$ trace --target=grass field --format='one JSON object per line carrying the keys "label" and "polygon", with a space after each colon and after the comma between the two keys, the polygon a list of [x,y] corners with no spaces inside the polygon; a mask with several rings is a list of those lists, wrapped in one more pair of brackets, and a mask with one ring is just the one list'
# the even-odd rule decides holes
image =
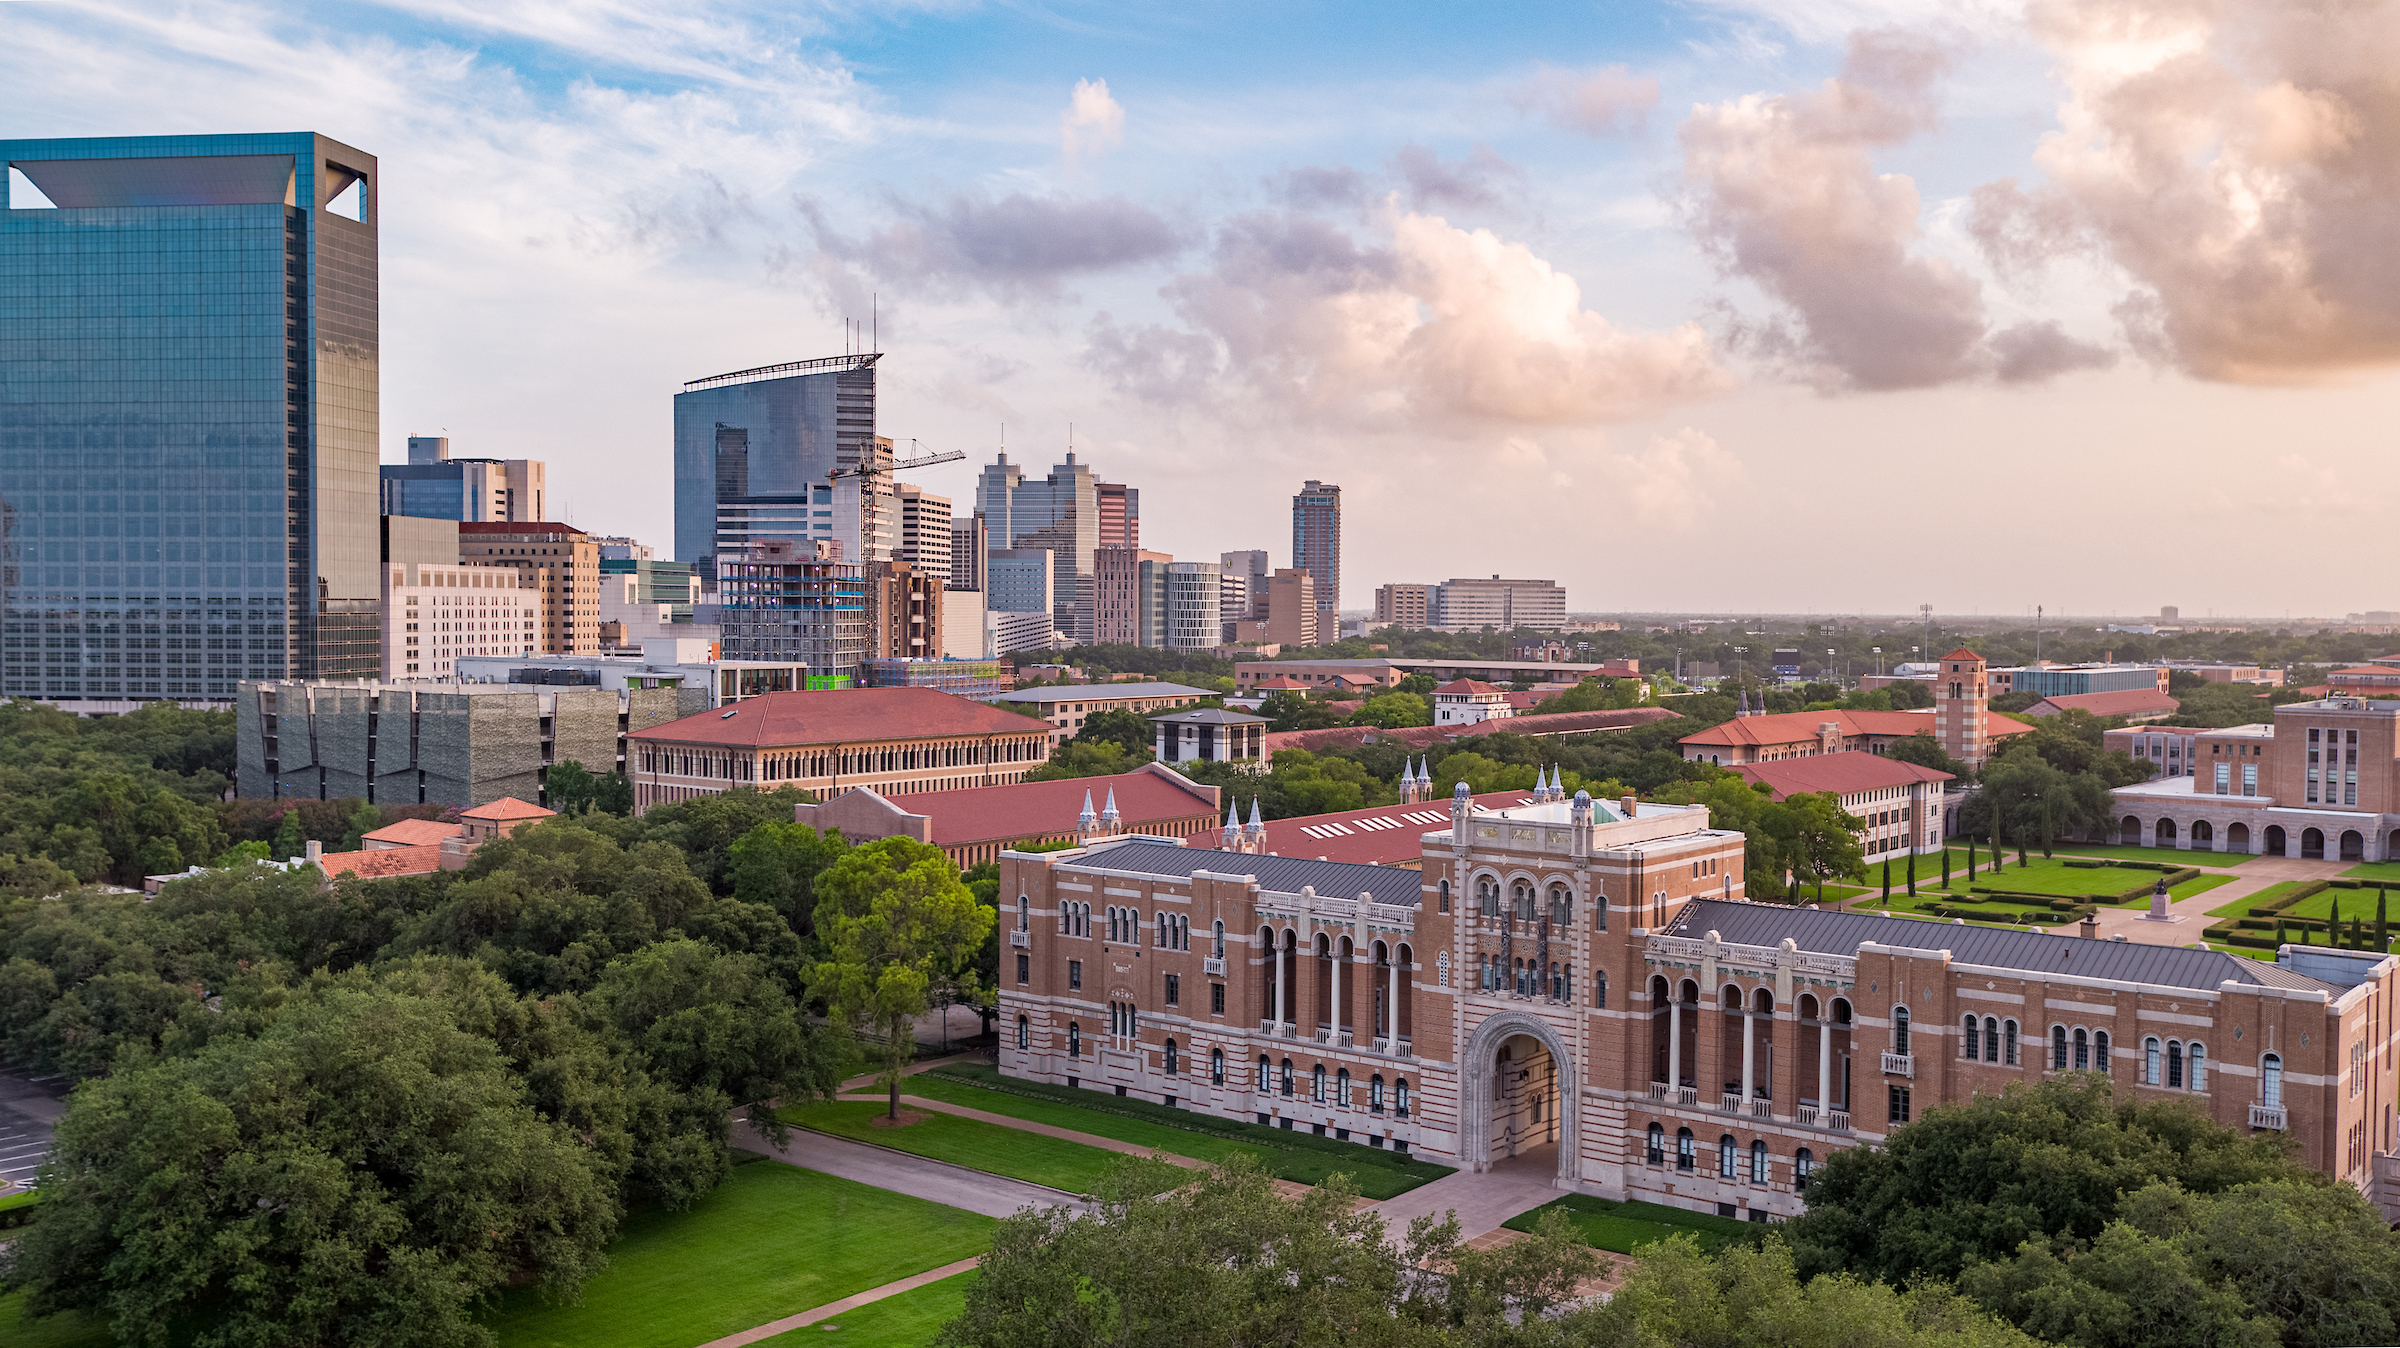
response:
{"label": "grass field", "polygon": [[2266,906],[2305,883],[2300,881],[2284,881],[2271,884],[2245,897],[2228,902],[2210,910],[2208,917],[2219,920],[2236,919],[2247,916],[2250,909]]}
{"label": "grass field", "polygon": [[[2306,898],[2284,911],[2287,916],[2313,918],[2321,920],[2329,918],[2338,902],[2345,925],[2352,918],[2363,919],[2366,926],[2371,927],[2376,911],[2378,891],[2371,889],[2350,890],[2328,888]],[[2391,916],[2400,918],[2400,911],[2394,911]]]}
{"label": "grass field", "polygon": [[1093,1097],[1104,1108],[1086,1108],[1060,1100],[1036,1099],[959,1080],[944,1072],[912,1076],[907,1089],[927,1098],[1101,1136],[1212,1163],[1239,1154],[1253,1156],[1275,1177],[1313,1185],[1336,1173],[1347,1174],[1362,1195],[1379,1200],[1398,1195],[1449,1172],[1446,1167],[1402,1161],[1397,1155],[1356,1145],[1327,1149],[1320,1145],[1284,1145],[1276,1135],[1242,1137],[1224,1136],[1224,1122],[1193,1115],[1194,1125],[1184,1127],[1173,1117],[1154,1122],[1127,1115],[1163,1108],[1104,1096]]}
{"label": "grass field", "polygon": [[1092,1193],[1105,1169],[1119,1157],[1115,1152],[952,1115],[926,1114],[921,1121],[902,1128],[883,1128],[873,1123],[887,1108],[880,1102],[832,1101],[783,1108],[777,1115],[783,1122],[1079,1194]]}
{"label": "grass field", "polygon": [[2400,862],[2383,862],[2358,865],[2342,872],[2343,877],[2363,879],[2387,883],[2400,888]]}
{"label": "grass field", "polygon": [[1638,1246],[1679,1234],[1694,1236],[1704,1250],[1712,1250],[1730,1241],[1754,1234],[1750,1223],[1639,1201],[1618,1202],[1582,1195],[1561,1198],[1510,1219],[1503,1225],[1510,1230],[1531,1231],[1543,1214],[1554,1209],[1564,1211],[1588,1244],[1600,1249],[1631,1255]]}
{"label": "grass field", "polygon": [[69,1313],[30,1323],[22,1319],[27,1292],[20,1291],[0,1297],[0,1343],[12,1348],[113,1348],[114,1341],[105,1318],[81,1313]]}
{"label": "grass field", "polygon": [[841,1314],[835,1318],[760,1341],[760,1348],[795,1348],[804,1343],[831,1348],[920,1348],[931,1343],[942,1325],[963,1311],[964,1301],[977,1272],[969,1271]]}
{"label": "grass field", "polygon": [[2253,854],[2185,850],[2150,847],[2097,844],[2054,843],[2053,851],[2062,855],[2148,861],[2168,864],[2223,868],[2235,867],[2255,858]]}
{"label": "grass field", "polygon": [[782,1164],[762,1161],[737,1167],[727,1182],[685,1212],[647,1211],[632,1216],[608,1252],[610,1266],[586,1285],[578,1305],[546,1305],[532,1289],[513,1289],[488,1321],[502,1348],[686,1348],[982,1252],[995,1224],[990,1218]]}

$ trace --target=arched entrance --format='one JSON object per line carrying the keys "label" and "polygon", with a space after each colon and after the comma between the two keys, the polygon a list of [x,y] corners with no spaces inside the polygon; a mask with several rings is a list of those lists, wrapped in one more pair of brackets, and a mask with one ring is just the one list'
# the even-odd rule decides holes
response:
{"label": "arched entrance", "polygon": [[2190,838],[2193,850],[2214,850],[2214,831],[2212,823],[2206,820],[2199,820],[2192,824],[2190,830]]}
{"label": "arched entrance", "polygon": [[2363,837],[2357,830],[2345,830],[2338,839],[2339,859],[2346,861],[2363,861]]}
{"label": "arched entrance", "polygon": [[2249,829],[2245,823],[2236,822],[2229,825],[2226,831],[2226,851],[2236,853],[2248,853],[2250,849]]}
{"label": "arched entrance", "polygon": [[2120,822],[2120,843],[2126,846],[2139,846],[2141,842],[2141,825],[2137,817],[2127,815]]}
{"label": "arched entrance", "polygon": [[2301,838],[2301,859],[2320,860],[2325,859],[2325,840],[2323,831],[2315,826],[2304,829]]}
{"label": "arched entrance", "polygon": [[2174,846],[2177,835],[2177,827],[2173,819],[2161,818],[2156,822],[2154,834],[2155,845],[2162,848]]}
{"label": "arched entrance", "polygon": [[1465,1049],[1461,1101],[1462,1156],[1480,1173],[1496,1162],[1536,1147],[1556,1145],[1556,1177],[1564,1185],[1575,1179],[1578,1145],[1577,1075],[1571,1056],[1551,1028],[1533,1017],[1505,1011],[1480,1023]]}
{"label": "arched entrance", "polygon": [[2267,826],[2264,832],[2264,855],[2281,857],[2287,855],[2287,834],[2281,825],[2272,824]]}

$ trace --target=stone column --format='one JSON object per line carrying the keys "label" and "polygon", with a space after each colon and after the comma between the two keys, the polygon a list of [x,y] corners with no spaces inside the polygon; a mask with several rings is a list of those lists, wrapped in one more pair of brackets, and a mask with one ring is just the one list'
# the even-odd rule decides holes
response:
{"label": "stone column", "polygon": [[1746,1004],[1741,1013],[1742,1073],[1741,1097],[1745,1105],[1753,1096],[1755,1084],[1755,1060],[1754,1053],[1753,1012]]}
{"label": "stone column", "polygon": [[1340,936],[1336,935],[1329,938],[1329,950],[1331,970],[1328,1043],[1339,1046],[1342,1029],[1343,1011],[1341,976],[1345,958],[1339,947]]}
{"label": "stone column", "polygon": [[1680,1030],[1682,1002],[1679,995],[1679,988],[1670,984],[1670,1019],[1669,1023],[1668,1084],[1671,1091],[1680,1088],[1680,1059],[1681,1055]]}
{"label": "stone column", "polygon": [[1819,1019],[1820,1049],[1818,1067],[1818,1106],[1821,1119],[1833,1109],[1831,1101],[1832,1075],[1832,1026],[1829,1003],[1820,997],[1820,1015]]}
{"label": "stone column", "polygon": [[1270,956],[1273,962],[1274,1015],[1270,1018],[1278,1034],[1288,1014],[1288,987],[1286,981],[1284,956],[1279,935],[1270,927]]}
{"label": "stone column", "polygon": [[1400,1015],[1401,967],[1397,957],[1397,945],[1392,947],[1392,956],[1388,966],[1387,1014],[1389,1019],[1387,1050],[1396,1055],[1398,1050]]}

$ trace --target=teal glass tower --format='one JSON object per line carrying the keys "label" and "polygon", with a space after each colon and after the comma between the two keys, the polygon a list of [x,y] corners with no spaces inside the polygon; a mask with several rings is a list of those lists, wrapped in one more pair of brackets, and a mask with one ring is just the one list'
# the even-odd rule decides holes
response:
{"label": "teal glass tower", "polygon": [[0,141],[11,193],[0,221],[0,695],[69,702],[232,698],[240,679],[375,677],[379,661],[377,165],[374,157],[320,135],[301,133]]}

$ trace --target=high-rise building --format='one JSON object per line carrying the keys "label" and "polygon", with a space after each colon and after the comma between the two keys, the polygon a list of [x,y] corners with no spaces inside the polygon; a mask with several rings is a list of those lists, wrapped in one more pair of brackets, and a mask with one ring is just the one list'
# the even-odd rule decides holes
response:
{"label": "high-rise building", "polygon": [[1163,645],[1171,650],[1210,651],[1222,640],[1221,566],[1215,562],[1172,562],[1165,567]]}
{"label": "high-rise building", "polygon": [[[890,520],[862,520],[859,515],[888,505],[890,445],[875,435],[876,353],[764,366],[690,381],[674,399],[675,559],[696,563],[705,584],[711,584],[716,553],[778,540],[811,546],[819,540],[842,540],[847,561],[860,562],[893,527]],[[860,491],[861,476],[876,477],[884,491]]]}
{"label": "high-rise building", "polygon": [[459,658],[536,655],[541,614],[537,572],[495,565],[397,563],[382,567],[383,627],[380,678],[386,681],[457,678]]}
{"label": "high-rise building", "polygon": [[49,700],[232,699],[241,678],[375,678],[382,660],[377,468],[379,428],[378,168],[375,157],[320,135],[300,133],[0,141],[0,158],[33,188],[0,215],[0,609],[9,638],[0,651],[0,694]]}
{"label": "high-rise building", "polygon": [[598,545],[585,532],[560,522],[492,523],[459,523],[460,560],[471,565],[513,566],[533,574],[542,594],[538,654],[591,654],[599,649],[600,558]]}
{"label": "high-rise building", "polygon": [[1096,483],[1095,498],[1100,515],[1098,546],[1140,547],[1139,491],[1124,484]]}
{"label": "high-rise building", "polygon": [[1558,631],[1564,626],[1566,610],[1565,591],[1552,580],[1505,579],[1496,575],[1489,578],[1455,578],[1435,587],[1429,605],[1428,624],[1435,629],[1454,632],[1477,632],[1488,626],[1500,632],[1518,630]]}
{"label": "high-rise building", "polygon": [[909,562],[893,560],[865,563],[867,660],[939,660],[942,656],[943,584],[940,578],[915,568]]}
{"label": "high-rise building", "polygon": [[1048,550],[1037,548],[993,549],[987,553],[985,581],[986,606],[989,611],[1003,613],[1052,612],[1055,589],[1055,557]]}
{"label": "high-rise building", "polygon": [[1166,575],[1172,556],[1125,546],[1103,545],[1094,553],[1094,643],[1163,647],[1166,637]]}
{"label": "high-rise building", "polygon": [[920,572],[949,583],[953,580],[954,524],[951,499],[932,494],[912,484],[900,483],[894,488],[897,505],[898,526],[895,556]]}
{"label": "high-rise building", "polygon": [[949,590],[982,590],[990,545],[988,527],[981,511],[975,511],[964,521],[953,519],[951,537]]}
{"label": "high-rise building", "polygon": [[1978,767],[1991,755],[1987,666],[1981,655],[1962,647],[1942,657],[1934,682],[1934,735],[1947,755],[1970,767]]}
{"label": "high-rise building", "polygon": [[721,651],[725,659],[802,661],[810,689],[856,686],[869,651],[867,579],[863,562],[832,560],[832,546],[770,539],[717,559]]}
{"label": "high-rise building", "polygon": [[[592,540],[598,548],[602,561],[651,561],[656,559],[656,548],[629,536],[605,536],[593,535]],[[688,562],[684,568],[689,571]]]}
{"label": "high-rise building", "polygon": [[1059,632],[1078,644],[1093,640],[1093,554],[1099,542],[1098,484],[1089,465],[1080,464],[1071,450],[1043,481],[1030,480],[1002,454],[982,471],[977,484],[976,509],[986,518],[993,550],[1043,548],[1054,553],[1052,608]]}
{"label": "high-rise building", "polygon": [[1246,573],[1221,571],[1219,581],[1221,639],[1226,642],[1237,641],[1237,626],[1250,616],[1249,578]]}
{"label": "high-rise building", "polygon": [[1307,569],[1316,579],[1315,592],[1317,607],[1325,616],[1322,625],[1330,632],[1335,624],[1341,590],[1341,502],[1339,486],[1310,479],[1293,499],[1293,567]]}
{"label": "high-rise building", "polygon": [[1422,584],[1395,583],[1377,587],[1376,591],[1374,624],[1375,628],[1394,627],[1410,630],[1424,629],[1429,625],[1433,587]]}
{"label": "high-rise building", "polygon": [[[1269,579],[1267,609],[1263,619],[1262,639],[1268,642],[1295,647],[1314,647],[1319,643],[1321,610],[1316,579],[1307,568],[1282,568],[1273,572]],[[1333,621],[1326,618],[1322,627],[1329,628]]]}
{"label": "high-rise building", "polygon": [[1228,578],[1239,576],[1245,580],[1243,587],[1248,608],[1242,617],[1263,618],[1272,570],[1268,551],[1264,549],[1223,552],[1220,557],[1222,574]]}
{"label": "high-rise building", "polygon": [[535,521],[546,519],[546,462],[526,459],[452,458],[448,437],[408,437],[408,463],[379,465],[383,514],[458,520],[462,522]]}

